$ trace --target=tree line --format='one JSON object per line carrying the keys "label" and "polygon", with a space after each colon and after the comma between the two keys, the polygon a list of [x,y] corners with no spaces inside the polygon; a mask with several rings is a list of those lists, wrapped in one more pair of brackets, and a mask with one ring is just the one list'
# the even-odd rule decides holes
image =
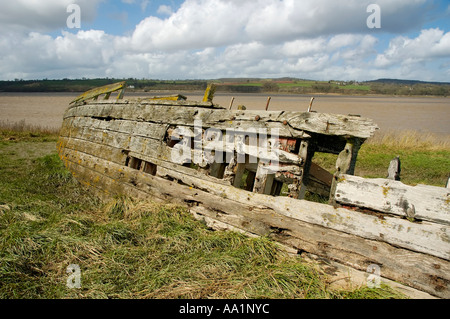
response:
{"label": "tree line", "polygon": [[93,88],[126,80],[128,91],[147,92],[162,90],[171,91],[201,91],[206,89],[208,83],[213,82],[218,84],[217,92],[254,93],[265,93],[263,92],[302,94],[323,93],[330,93],[352,95],[380,94],[385,95],[424,96],[450,96],[450,83],[444,83],[392,80],[381,80],[365,82],[319,81],[289,79],[289,81],[279,81],[268,79],[258,79],[246,80],[238,79],[234,82],[216,80],[212,81],[204,80],[159,80],[130,78],[126,79],[103,78],[89,79],[83,79],[37,80],[28,80],[0,81],[0,92],[83,92]]}

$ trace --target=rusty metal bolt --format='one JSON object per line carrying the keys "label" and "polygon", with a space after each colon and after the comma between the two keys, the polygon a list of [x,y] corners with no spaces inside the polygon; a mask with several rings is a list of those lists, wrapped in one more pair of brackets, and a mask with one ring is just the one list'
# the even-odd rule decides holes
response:
{"label": "rusty metal bolt", "polygon": [[287,125],[288,124],[287,120],[284,120],[283,123],[283,125]]}
{"label": "rusty metal bolt", "polygon": [[260,116],[258,115],[256,115],[255,120],[258,121],[260,120]]}

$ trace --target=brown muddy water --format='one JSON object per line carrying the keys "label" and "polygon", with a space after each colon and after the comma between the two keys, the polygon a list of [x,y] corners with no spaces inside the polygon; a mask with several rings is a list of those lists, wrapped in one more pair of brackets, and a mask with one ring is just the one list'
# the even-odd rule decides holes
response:
{"label": "brown muddy water", "polygon": [[[272,94],[268,110],[307,111],[311,97],[315,98],[312,107],[312,111],[340,114],[358,114],[364,117],[371,118],[380,128],[380,132],[386,131],[409,130],[446,136],[450,135],[450,98],[432,97],[401,97],[379,96],[302,95],[290,95]],[[79,93],[0,93],[0,121],[13,123],[23,121],[29,124],[52,128],[57,128],[61,125],[63,114],[71,100],[76,97]],[[238,105],[244,105],[250,110],[264,110],[267,103],[268,95],[260,94],[233,94],[217,93],[214,99],[215,103],[228,108],[234,96],[233,109],[236,109]],[[125,98],[172,94],[166,93],[126,93]],[[198,101],[202,99],[203,93],[186,92],[187,99]]]}

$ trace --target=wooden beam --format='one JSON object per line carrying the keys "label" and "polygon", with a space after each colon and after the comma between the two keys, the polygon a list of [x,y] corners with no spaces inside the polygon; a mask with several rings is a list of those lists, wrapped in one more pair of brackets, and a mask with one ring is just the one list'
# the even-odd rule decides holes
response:
{"label": "wooden beam", "polygon": [[401,167],[401,163],[398,155],[397,157],[392,160],[391,160],[390,164],[388,168],[388,174],[387,178],[392,180],[396,180],[399,181],[400,179]]}
{"label": "wooden beam", "polygon": [[258,168],[256,173],[254,185],[253,190],[253,192],[257,193],[270,195],[271,192],[274,179],[274,174],[270,174],[267,168],[269,164],[262,160],[258,163]]}
{"label": "wooden beam", "polygon": [[300,169],[299,176],[294,178],[292,183],[288,185],[289,189],[289,197],[296,199],[303,199],[306,193],[308,182],[309,172],[314,154],[315,149],[313,141],[309,139],[301,140],[300,145],[298,156],[300,164]]}
{"label": "wooden beam", "polygon": [[450,194],[447,188],[425,185],[409,186],[398,181],[394,181],[389,179],[369,179],[356,176],[346,175],[340,175],[337,184],[335,196],[336,202],[347,205],[352,205],[409,218],[423,220],[446,225],[450,225]]}
{"label": "wooden beam", "polygon": [[109,98],[112,92],[122,90],[122,94],[119,94],[118,99],[121,99],[123,96],[123,91],[125,87],[126,83],[125,81],[116,83],[113,84],[109,84],[101,87],[95,88],[85,92],[70,102],[70,104],[74,104],[79,102],[83,102],[89,100],[89,99],[93,99],[97,100],[98,96],[104,94],[106,94],[105,99]]}
{"label": "wooden beam", "polygon": [[329,187],[331,187],[333,176],[333,174],[332,174],[317,164],[313,162],[311,162],[311,164],[309,172],[310,177],[313,177],[325,185]]}
{"label": "wooden beam", "polygon": [[336,171],[333,177],[333,180],[330,192],[330,196],[329,203],[334,206],[335,200],[335,194],[337,182],[341,174],[346,174],[353,175],[354,173],[357,155],[362,144],[363,140],[356,138],[348,138],[344,150],[339,153],[336,163]]}
{"label": "wooden beam", "polygon": [[268,110],[271,99],[271,97],[268,97],[265,109],[266,112]]}
{"label": "wooden beam", "polygon": [[216,85],[214,84],[209,84],[207,88],[204,95],[203,102],[210,102],[212,103],[216,89]]}
{"label": "wooden beam", "polygon": [[229,105],[229,110],[231,110],[235,99],[235,97],[232,97]]}

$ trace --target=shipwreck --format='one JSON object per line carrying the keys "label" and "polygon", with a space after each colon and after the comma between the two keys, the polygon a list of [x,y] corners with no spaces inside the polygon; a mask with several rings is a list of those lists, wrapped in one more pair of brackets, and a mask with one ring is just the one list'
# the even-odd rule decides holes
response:
{"label": "shipwreck", "polygon": [[[194,216],[216,229],[230,229],[258,236],[268,236],[296,253],[307,253],[323,261],[331,261],[366,273],[370,268],[378,271],[374,275],[394,281],[436,297],[450,298],[450,189],[424,185],[408,186],[395,179],[368,179],[353,175],[360,146],[379,128],[372,120],[355,115],[342,115],[311,112],[281,111],[234,109],[213,104],[214,85],[209,86],[202,101],[189,101],[182,95],[128,99],[124,98],[126,83],[122,82],[88,91],[75,99],[66,110],[57,146],[59,156],[78,181],[103,196],[125,195],[148,200],[175,202],[187,206]],[[314,155],[319,152],[337,154],[336,168],[333,174],[313,162]],[[328,197],[328,203],[320,203],[304,200],[306,192]]]}

